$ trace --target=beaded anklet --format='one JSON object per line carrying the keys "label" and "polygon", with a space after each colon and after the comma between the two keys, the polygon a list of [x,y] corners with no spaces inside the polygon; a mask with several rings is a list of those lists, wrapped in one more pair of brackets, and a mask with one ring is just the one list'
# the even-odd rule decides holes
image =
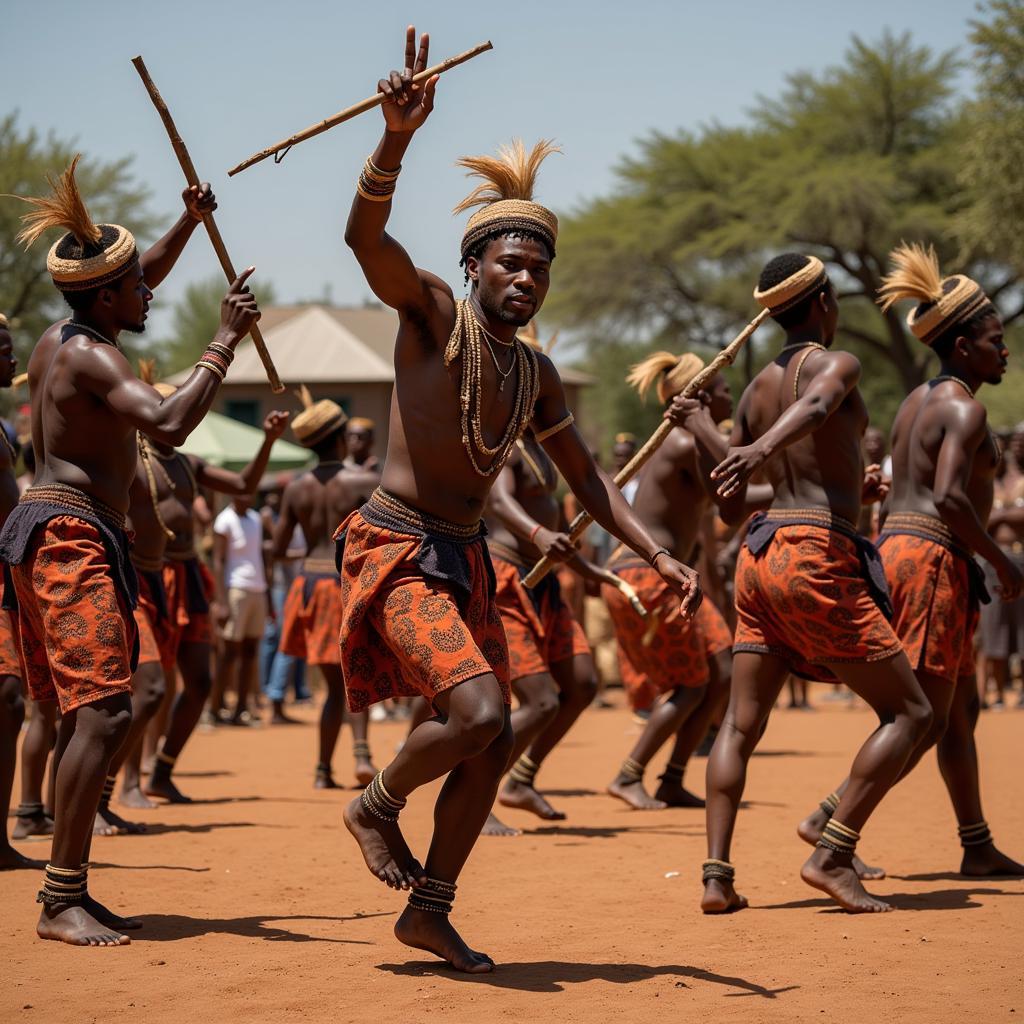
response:
{"label": "beaded anklet", "polygon": [[408,899],[408,906],[418,910],[439,913],[448,915],[451,911],[457,887],[456,883],[451,883],[436,879],[428,878],[426,884],[412,890]]}
{"label": "beaded anklet", "polygon": [[384,785],[382,778],[384,771],[380,771],[374,778],[363,792],[360,798],[362,805],[367,812],[380,820],[387,822],[397,822],[400,813],[407,803],[405,799],[399,800],[391,796]]}

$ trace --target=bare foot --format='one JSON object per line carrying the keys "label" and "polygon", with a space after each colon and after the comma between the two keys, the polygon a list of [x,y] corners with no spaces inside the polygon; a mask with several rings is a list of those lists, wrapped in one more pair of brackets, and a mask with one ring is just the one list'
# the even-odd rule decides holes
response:
{"label": "bare foot", "polygon": [[50,907],[44,906],[37,927],[37,933],[40,938],[64,942],[68,944],[83,946],[118,946],[130,944],[130,938],[104,925],[95,918],[82,906],[66,906]]}
{"label": "bare foot", "polygon": [[[810,845],[815,846],[820,838],[825,825],[829,819],[820,808],[798,825],[797,831],[800,838]],[[866,865],[860,857],[854,854],[852,860],[852,866],[860,880],[880,880],[886,878],[886,872],[884,868]]]}
{"label": "bare foot", "polygon": [[146,828],[143,824],[130,822],[122,818],[107,807],[98,809],[94,822],[93,834],[103,836],[130,835],[137,835],[145,833]]}
{"label": "bare foot", "polygon": [[24,856],[8,844],[0,848],[0,871],[27,869],[44,869],[45,861],[33,860]]}
{"label": "bare foot", "polygon": [[444,960],[456,970],[468,973],[489,973],[495,969],[495,963],[485,954],[471,951],[451,924],[447,915],[407,907],[396,923],[394,933],[398,940],[411,947],[430,952]]}
{"label": "bare foot", "polygon": [[123,787],[118,800],[118,804],[132,809],[147,810],[156,808],[157,804],[147,798],[138,784],[129,788]]}
{"label": "bare foot", "polygon": [[641,781],[626,781],[619,775],[607,788],[608,793],[624,801],[634,809],[641,810],[658,810],[665,809],[668,805],[662,801],[650,797],[645,790]]}
{"label": "bare foot", "polygon": [[343,817],[346,826],[357,842],[370,872],[390,887],[397,889],[415,888],[427,881],[425,870],[412,855],[397,823],[384,821],[369,814],[362,805],[361,798],[356,797],[345,809]]}
{"label": "bare foot", "polygon": [[533,787],[516,781],[510,778],[506,782],[498,796],[498,801],[501,805],[528,811],[547,821],[559,821],[567,819],[565,814],[555,810],[541,794]]}
{"label": "bare foot", "polygon": [[168,773],[161,771],[158,764],[144,790],[147,795],[161,798],[173,804],[182,804],[192,802],[191,798],[183,794],[176,786]]}
{"label": "bare foot", "polygon": [[330,768],[325,768],[318,766],[315,772],[314,789],[338,789],[342,788],[334,779]]}
{"label": "bare foot", "polygon": [[692,793],[679,784],[662,781],[655,793],[655,799],[670,807],[695,808],[705,808],[705,800]]}
{"label": "bare foot", "polygon": [[142,921],[134,918],[123,917],[111,911],[87,893],[82,905],[89,914],[103,925],[116,931],[136,930],[142,928]]}
{"label": "bare foot", "polygon": [[282,725],[301,724],[300,720],[291,717],[284,712],[275,710],[272,714],[270,721],[270,725]]}
{"label": "bare foot", "polygon": [[368,785],[377,774],[377,770],[369,759],[356,759],[355,770],[356,779],[359,785],[364,788]]}
{"label": "bare foot", "polygon": [[992,842],[981,846],[965,848],[960,870],[961,874],[971,877],[1011,876],[1018,877],[1024,876],[1024,866],[999,851]]}
{"label": "bare foot", "polygon": [[873,913],[891,911],[896,908],[866,893],[851,863],[842,863],[836,854],[819,847],[801,869],[801,878],[808,884],[824,892],[831,897],[848,913]]}
{"label": "bare foot", "polygon": [[481,831],[481,835],[486,836],[513,837],[521,835],[521,830],[513,828],[504,824],[491,811]]}
{"label": "bare foot", "polygon": [[705,887],[701,902],[701,909],[704,914],[721,914],[732,913],[749,907],[747,899],[736,892],[732,883],[722,879],[712,878],[705,883]]}
{"label": "bare foot", "polygon": [[47,837],[53,835],[53,817],[41,811],[38,815],[24,816],[18,816],[11,834],[12,839],[23,839],[31,837]]}

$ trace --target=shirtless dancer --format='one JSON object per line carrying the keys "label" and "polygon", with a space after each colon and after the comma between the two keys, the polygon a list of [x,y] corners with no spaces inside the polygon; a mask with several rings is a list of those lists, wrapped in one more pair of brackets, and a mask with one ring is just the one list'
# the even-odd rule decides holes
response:
{"label": "shirtless dancer", "polygon": [[[213,578],[196,551],[193,507],[200,486],[228,495],[253,495],[266,470],[274,442],[285,432],[290,413],[272,410],[263,422],[264,440],[253,460],[240,473],[211,465],[198,457],[179,452],[161,438],[149,436],[150,461],[158,481],[160,513],[168,532],[173,534],[164,552],[163,576],[171,625],[164,652],[164,668],[170,678],[176,662],[184,685],[174,700],[167,729],[145,788],[146,794],[176,803],[189,802],[190,798],[181,793],[172,778],[174,766],[200,718],[211,689],[212,621],[221,611],[210,603],[213,592]],[[172,385],[157,385],[163,393],[174,394]]]}
{"label": "shirtless dancer", "polygon": [[[280,651],[319,667],[326,683],[328,692],[320,717],[319,756],[314,782],[315,788],[337,788],[330,766],[345,715],[345,695],[338,642],[341,619],[341,590],[332,535],[342,521],[369,498],[380,481],[380,473],[358,467],[346,469],[343,463],[346,452],[346,415],[339,405],[327,399],[314,402],[306,387],[299,392],[305,408],[295,419],[291,427],[298,443],[317,454],[317,466],[290,482],[283,492],[280,514],[273,536],[273,558],[285,558],[296,527],[300,526],[308,547],[304,565],[292,583],[283,606]],[[356,779],[364,787],[376,774],[367,740],[368,713],[350,714]]]}
{"label": "shirtless dancer", "polygon": [[138,652],[133,612],[138,582],[129,561],[126,522],[129,488],[136,469],[138,428],[170,444],[181,444],[212,404],[237,344],[259,315],[245,284],[252,267],[234,282],[222,305],[220,329],[180,392],[168,401],[137,378],[116,343],[120,331],[142,332],[151,295],[131,233],[116,225],[94,225],[81,199],[74,178],[77,157],[47,199],[33,199],[21,238],[29,244],[52,226],[67,231],[49,251],[46,268],[75,315],[68,323],[48,329],[29,358],[32,434],[40,471],[0,532],[0,556],[5,560],[5,600],[16,599],[21,650],[29,689],[36,699],[59,700],[63,715],[57,749],[55,820],[51,857],[38,900],[42,905],[38,936],[77,945],[112,946],[129,943],[122,930],[140,925],[111,913],[88,894],[87,875],[93,822],[110,760],[123,743],[131,724],[131,680]]}
{"label": "shirtless dancer", "polygon": [[[990,599],[973,552],[985,557],[997,572],[999,597],[1009,602],[1021,596],[1022,572],[984,527],[993,503],[993,482],[1000,458],[999,444],[988,429],[986,409],[974,396],[982,384],[999,385],[1005,372],[1008,356],[1001,318],[981,287],[963,275],[941,278],[934,250],[904,245],[893,253],[894,270],[884,279],[883,309],[906,297],[918,303],[907,319],[911,332],[940,358],[939,374],[914,390],[902,404],[893,425],[893,486],[879,546],[895,612],[893,625],[933,711],[932,727],[921,737],[902,773],[907,775],[931,746],[936,746],[940,771],[952,801],[963,851],[960,873],[971,876],[1021,875],[1024,867],[996,849],[982,813],[974,731],[979,711],[973,643],[980,603]],[[837,799],[848,790],[844,782],[799,829],[800,835],[812,844],[820,837]]]}
{"label": "shirtless dancer", "polygon": [[[535,777],[548,754],[564,736],[596,695],[597,685],[593,659],[583,631],[563,599],[557,574],[552,572],[532,592],[523,586],[522,578],[542,555],[559,561],[570,558],[570,564],[586,578],[600,581],[578,555],[563,527],[560,502],[555,498],[559,472],[529,429],[515,446],[488,497],[484,518],[488,533],[487,544],[497,579],[496,602],[508,644],[511,686],[520,706],[510,715],[514,734],[513,765],[498,798],[499,804],[532,812],[544,820],[565,820],[565,814],[554,809],[535,787]],[[492,816],[485,827],[485,834],[518,834]]]}
{"label": "shirtless dancer", "polygon": [[[782,352],[757,375],[740,400],[728,455],[714,471],[723,519],[730,523],[743,515],[747,480],[762,467],[775,495],[770,511],[753,516],[737,563],[735,597],[738,616],[730,703],[707,766],[708,861],[704,864],[704,913],[722,913],[748,905],[734,890],[730,848],[748,764],[789,671],[813,678],[838,677],[875,709],[881,723],[856,755],[847,789],[801,874],[804,881],[828,894],[849,913],[892,909],[865,891],[852,861],[860,829],[901,772],[931,722],[931,709],[883,609],[888,603],[877,552],[854,528],[863,501],[876,499],[865,485],[860,441],[869,416],[857,387],[860,365],[850,353],[831,350],[838,318],[837,297],[820,260],[789,253],[771,260],[762,271],[755,297],[786,332]],[[719,435],[693,425],[695,439],[711,451],[724,443]]]}
{"label": "shirtless dancer", "polygon": [[[652,561],[694,613],[700,600],[698,577],[650,538],[610,479],[596,467],[568,412],[561,383],[551,361],[516,339],[516,332],[538,312],[548,289],[557,231],[555,215],[531,200],[537,169],[551,147],[541,143],[528,155],[519,143],[496,158],[467,158],[462,165],[486,180],[459,209],[479,205],[462,238],[462,257],[471,286],[470,299],[456,302],[447,283],[416,266],[385,230],[404,154],[433,107],[437,76],[414,88],[412,76],[427,66],[428,40],[408,28],[405,66],[379,82],[386,132],[360,176],[345,236],[377,297],[399,312],[390,436],[381,489],[337,531],[342,546],[342,666],[351,711],[393,696],[420,695],[430,699],[436,714],[413,731],[396,758],[345,811],[345,820],[372,874],[394,888],[413,889],[394,930],[400,942],[435,953],[463,972],[487,972],[495,968],[492,959],[469,948],[447,920],[459,875],[480,833],[512,750],[508,653],[494,598],[494,578],[479,520],[494,479],[528,424],[580,500],[602,525]],[[447,775],[435,808],[435,830],[424,868],[414,859],[398,827],[398,814],[415,788]]]}
{"label": "shirtless dancer", "polygon": [[[0,608],[0,810],[3,814],[4,826],[0,834],[0,870],[43,867],[43,863],[26,858],[12,847],[7,838],[6,823],[17,757],[17,743],[25,713],[22,691],[22,671],[18,656],[18,646],[13,618],[8,610]],[[19,492],[15,475],[17,453],[0,422],[0,525],[17,504]],[[0,388],[10,388],[17,366],[6,316],[0,313]]]}
{"label": "shirtless dancer", "polygon": [[[732,633],[721,614],[705,593],[699,612],[691,622],[682,619],[670,590],[640,559],[620,546],[610,557],[607,568],[630,583],[649,612],[648,620],[638,617],[622,594],[607,584],[602,589],[615,626],[624,685],[631,688],[631,705],[653,707],[644,729],[607,791],[638,810],[704,806],[704,801],[682,786],[686,765],[727,698],[731,671]],[[692,562],[705,515],[712,503],[713,487],[708,475],[713,466],[702,465],[694,439],[686,427],[678,424],[645,467],[631,505],[654,537],[682,561]],[[678,396],[705,365],[692,352],[678,357],[659,351],[633,368],[628,379],[643,398],[653,385],[663,406]],[[710,383],[704,400],[690,403],[705,413],[711,429],[733,413],[728,381],[719,373]],[[644,789],[643,774],[654,755],[673,735],[676,742],[654,798]],[[749,488],[748,500],[759,500],[762,507],[772,499],[770,487]],[[668,698],[654,707],[655,698],[665,693]]]}

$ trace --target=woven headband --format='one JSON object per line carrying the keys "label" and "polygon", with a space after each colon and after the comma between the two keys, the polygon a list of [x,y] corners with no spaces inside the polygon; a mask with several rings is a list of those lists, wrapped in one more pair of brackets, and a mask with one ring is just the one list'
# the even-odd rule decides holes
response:
{"label": "woven headband", "polygon": [[907,323],[910,330],[920,341],[929,346],[949,329],[957,324],[965,322],[991,303],[981,286],[971,279],[963,275],[955,275],[943,280],[943,295],[937,301],[920,304],[908,314]]}
{"label": "woven headband", "polygon": [[82,291],[100,287],[117,279],[138,256],[135,239],[129,230],[117,225],[98,225],[101,231],[115,231],[115,236],[102,252],[81,258],[58,255],[58,251],[81,247],[74,235],[69,232],[50,248],[47,258],[47,269],[56,287],[61,291]]}
{"label": "woven headband", "polygon": [[346,423],[347,416],[341,407],[331,400],[323,399],[313,404],[295,417],[292,424],[292,430],[299,443],[306,447],[311,447],[330,435]]}
{"label": "woven headband", "polygon": [[821,290],[828,282],[827,270],[821,260],[816,257],[810,256],[806,264],[785,280],[765,290],[755,289],[753,296],[758,303],[774,315],[792,308],[811,295]]}
{"label": "woven headband", "polygon": [[462,259],[483,238],[498,230],[505,232],[526,231],[537,234],[545,241],[553,257],[558,230],[558,220],[554,213],[541,205],[527,200],[509,199],[493,202],[470,216],[461,244]]}

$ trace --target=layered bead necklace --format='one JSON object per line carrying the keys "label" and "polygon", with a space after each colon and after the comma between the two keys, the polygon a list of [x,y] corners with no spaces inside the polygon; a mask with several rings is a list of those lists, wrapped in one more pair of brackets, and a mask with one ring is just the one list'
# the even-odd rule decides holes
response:
{"label": "layered bead necklace", "polygon": [[[540,387],[539,369],[536,353],[517,338],[508,344],[514,355],[507,373],[499,366],[486,333],[472,309],[469,300],[457,300],[455,324],[444,353],[445,367],[461,356],[460,399],[462,440],[474,472],[483,477],[491,477],[502,468],[516,441],[530,422]],[[518,367],[515,400],[510,418],[497,445],[492,447],[485,444],[482,425],[483,395],[482,352],[485,339],[500,379],[499,392],[508,376]],[[478,456],[493,458],[489,466],[481,466]]]}

